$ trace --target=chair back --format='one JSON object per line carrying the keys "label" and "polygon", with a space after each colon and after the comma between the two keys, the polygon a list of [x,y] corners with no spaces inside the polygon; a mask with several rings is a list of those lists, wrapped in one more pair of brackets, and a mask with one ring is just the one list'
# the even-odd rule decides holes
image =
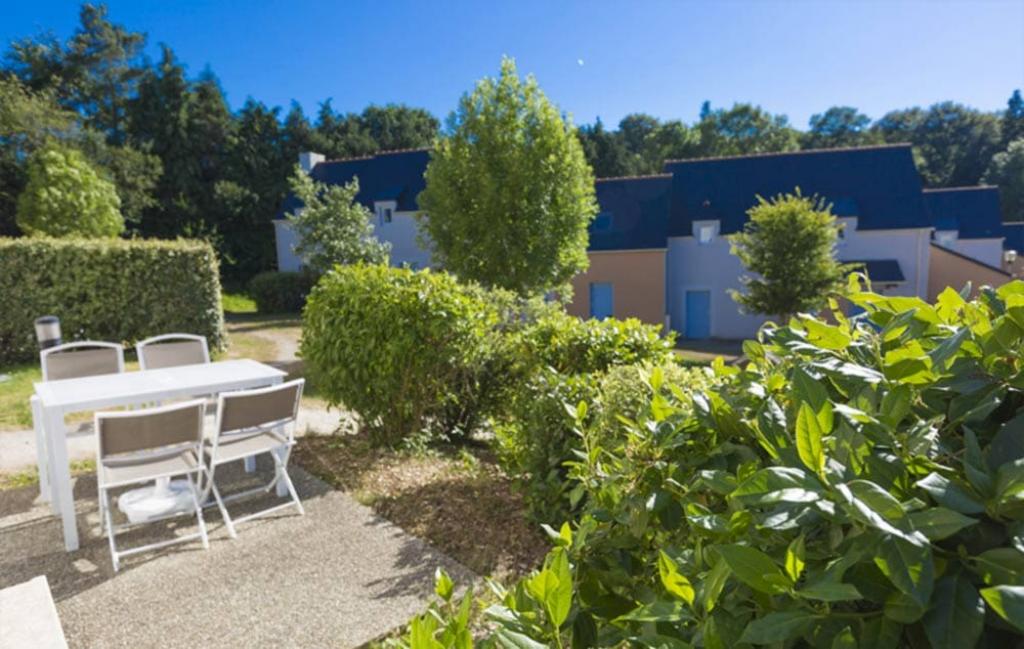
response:
{"label": "chair back", "polygon": [[210,363],[207,341],[205,337],[189,334],[176,333],[163,335],[150,338],[137,343],[136,350],[141,370],[156,369],[186,365]]}
{"label": "chair back", "polygon": [[40,354],[43,381],[50,381],[77,378],[98,375],[120,373],[124,371],[124,355],[123,348],[120,344],[96,341],[82,341],[60,345],[44,350]]}
{"label": "chair back", "polygon": [[200,399],[151,409],[97,413],[95,419],[99,442],[99,454],[101,462],[113,456],[137,453],[190,445],[196,447],[202,443],[205,402]]}
{"label": "chair back", "polygon": [[266,388],[225,393],[220,395],[218,415],[218,435],[226,435],[256,433],[292,422],[296,419],[305,379],[299,379]]}

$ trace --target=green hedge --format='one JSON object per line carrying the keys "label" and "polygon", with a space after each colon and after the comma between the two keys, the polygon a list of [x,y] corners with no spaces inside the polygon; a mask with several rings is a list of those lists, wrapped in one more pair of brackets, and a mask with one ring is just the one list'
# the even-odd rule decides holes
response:
{"label": "green hedge", "polygon": [[221,349],[225,343],[217,257],[206,242],[99,239],[0,238],[0,362],[6,363],[31,360],[38,356],[33,321],[42,314],[59,316],[64,341],[91,339],[121,342],[130,345],[143,338],[167,332],[187,332],[206,336],[212,349]]}
{"label": "green hedge", "polygon": [[310,273],[300,272],[283,272],[267,271],[254,276],[250,282],[248,288],[250,294],[256,303],[257,309],[262,314],[295,313],[302,312],[306,299],[316,282],[316,277]]}

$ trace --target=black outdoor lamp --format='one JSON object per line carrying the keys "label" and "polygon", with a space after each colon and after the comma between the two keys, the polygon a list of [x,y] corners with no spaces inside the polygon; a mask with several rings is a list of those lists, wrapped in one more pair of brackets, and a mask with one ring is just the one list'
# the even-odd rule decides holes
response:
{"label": "black outdoor lamp", "polygon": [[41,351],[61,344],[61,331],[59,317],[48,315],[36,319],[34,323],[37,340]]}

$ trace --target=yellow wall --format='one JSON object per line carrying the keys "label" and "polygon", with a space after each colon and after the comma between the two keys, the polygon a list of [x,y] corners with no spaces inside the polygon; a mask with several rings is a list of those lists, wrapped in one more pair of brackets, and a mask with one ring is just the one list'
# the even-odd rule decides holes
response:
{"label": "yellow wall", "polygon": [[572,279],[573,299],[566,309],[570,314],[585,318],[590,316],[589,289],[592,282],[610,282],[613,286],[613,311],[616,318],[635,317],[647,323],[662,326],[665,320],[665,250],[589,252],[590,269]]}
{"label": "yellow wall", "polygon": [[1009,281],[1011,277],[1008,273],[954,253],[942,247],[932,244],[931,249],[928,289],[929,299],[933,300],[947,287],[951,287],[958,291],[969,281],[972,285],[972,296],[976,295],[979,288],[984,285],[999,286]]}

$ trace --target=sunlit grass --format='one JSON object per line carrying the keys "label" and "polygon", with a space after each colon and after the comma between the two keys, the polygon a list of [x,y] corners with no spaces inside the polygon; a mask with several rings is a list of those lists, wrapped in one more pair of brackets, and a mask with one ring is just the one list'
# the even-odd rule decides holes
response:
{"label": "sunlit grass", "polygon": [[[25,487],[38,484],[38,470],[33,466],[32,468],[10,474],[0,474],[0,490]],[[72,475],[91,473],[96,471],[96,465],[94,460],[81,460],[70,462],[70,470]]]}
{"label": "sunlit grass", "polygon": [[244,293],[234,293],[224,292],[222,295],[222,305],[223,311],[227,314],[247,314],[256,313],[256,303],[250,296]]}

